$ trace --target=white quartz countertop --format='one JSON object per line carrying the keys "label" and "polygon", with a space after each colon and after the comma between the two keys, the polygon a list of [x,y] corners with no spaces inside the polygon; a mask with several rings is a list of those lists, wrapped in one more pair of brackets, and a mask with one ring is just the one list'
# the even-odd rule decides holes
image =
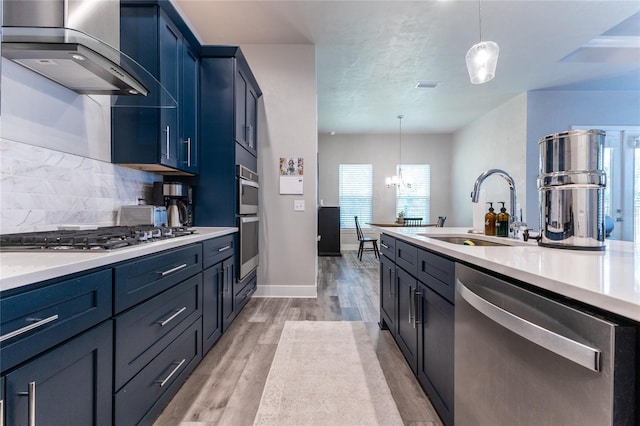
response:
{"label": "white quartz countertop", "polygon": [[437,240],[429,236],[460,236],[485,238],[507,243],[515,242],[506,238],[479,236],[468,233],[468,228],[397,228],[373,227],[381,232],[442,254],[454,259],[484,268],[501,274],[625,317],[640,322],[640,245],[629,242],[606,240],[606,251],[586,251],[541,247],[534,241],[516,241],[520,245],[507,247],[499,246],[471,246],[459,245]]}
{"label": "white quartz countertop", "polygon": [[99,252],[37,252],[29,251],[0,253],[0,291],[3,291],[78,272],[84,271],[154,253],[237,232],[239,228],[233,227],[195,227],[196,232],[192,235],[140,244],[131,247]]}

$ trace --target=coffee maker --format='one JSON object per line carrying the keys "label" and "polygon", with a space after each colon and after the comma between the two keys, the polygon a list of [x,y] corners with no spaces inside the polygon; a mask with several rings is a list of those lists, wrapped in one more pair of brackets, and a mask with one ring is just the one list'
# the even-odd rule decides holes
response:
{"label": "coffee maker", "polygon": [[188,227],[193,225],[193,200],[192,187],[179,182],[154,182],[153,193],[153,201],[156,206],[165,206],[167,210],[168,225],[171,227],[179,227],[184,226]]}

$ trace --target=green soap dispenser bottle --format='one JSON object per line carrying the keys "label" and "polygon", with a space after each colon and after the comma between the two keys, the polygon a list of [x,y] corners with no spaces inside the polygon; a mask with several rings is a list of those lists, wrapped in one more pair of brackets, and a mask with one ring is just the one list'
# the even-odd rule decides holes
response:
{"label": "green soap dispenser bottle", "polygon": [[498,202],[502,204],[502,206],[500,209],[500,213],[497,214],[496,231],[496,235],[500,237],[508,237],[509,231],[509,215],[506,211],[505,202]]}
{"label": "green soap dispenser bottle", "polygon": [[494,236],[496,235],[496,214],[494,213],[494,209],[491,202],[487,202],[490,206],[489,211],[485,215],[485,223],[484,225],[485,235]]}

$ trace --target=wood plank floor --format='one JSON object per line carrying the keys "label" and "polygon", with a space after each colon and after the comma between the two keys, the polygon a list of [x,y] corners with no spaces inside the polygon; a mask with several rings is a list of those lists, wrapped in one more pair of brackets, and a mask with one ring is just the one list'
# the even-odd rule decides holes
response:
{"label": "wood plank floor", "polygon": [[405,425],[443,425],[434,410],[405,361],[390,333],[379,329],[379,290],[378,278],[379,264],[372,253],[365,253],[361,263],[356,256],[356,252],[347,251],[340,257],[319,257],[318,299],[252,298],[224,335],[205,357],[155,423],[155,426],[251,425],[257,411],[263,389],[285,320],[326,320],[365,321],[381,366]]}

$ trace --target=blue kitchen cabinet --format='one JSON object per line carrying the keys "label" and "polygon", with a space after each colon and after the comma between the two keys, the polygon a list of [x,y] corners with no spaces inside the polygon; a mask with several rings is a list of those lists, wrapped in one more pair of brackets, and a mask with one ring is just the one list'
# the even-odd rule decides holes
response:
{"label": "blue kitchen cabinet", "polygon": [[162,174],[179,175],[192,175],[198,171],[197,109],[198,61],[197,51],[200,47],[191,45],[178,26],[158,4],[147,2],[123,2],[120,10],[121,16],[120,20],[121,50],[135,60],[154,76],[166,90],[143,97],[124,99],[112,109],[112,162]]}
{"label": "blue kitchen cabinet", "polygon": [[394,337],[397,333],[397,294],[396,271],[395,263],[390,259],[383,255],[380,258],[380,274],[379,278],[380,284],[380,306],[381,324],[382,328],[387,328]]}
{"label": "blue kitchen cabinet", "polygon": [[398,313],[397,324],[396,341],[414,374],[417,372],[418,349],[418,335],[416,325],[416,311],[415,307],[416,295],[418,291],[418,283],[416,279],[400,267],[396,267],[397,299]]}
{"label": "blue kitchen cabinet", "polygon": [[[72,426],[101,425],[107,426],[112,424],[112,323],[107,321],[35,358],[6,375],[6,424],[18,426],[22,425],[35,424],[39,426],[58,425]],[[36,417],[30,420],[31,410]]]}
{"label": "blue kitchen cabinet", "polygon": [[5,408],[6,404],[5,397],[5,381],[4,377],[0,376],[0,424],[2,425],[6,424],[5,413]]}
{"label": "blue kitchen cabinet", "polygon": [[[194,218],[197,226],[237,226],[238,190],[237,165],[242,165],[255,173],[257,169],[257,146],[256,113],[257,101],[261,94],[256,81],[240,48],[229,46],[202,46],[200,57],[199,115],[200,161],[208,167],[201,167],[198,176],[189,182],[195,187]],[[247,116],[251,122],[247,124]]]}

